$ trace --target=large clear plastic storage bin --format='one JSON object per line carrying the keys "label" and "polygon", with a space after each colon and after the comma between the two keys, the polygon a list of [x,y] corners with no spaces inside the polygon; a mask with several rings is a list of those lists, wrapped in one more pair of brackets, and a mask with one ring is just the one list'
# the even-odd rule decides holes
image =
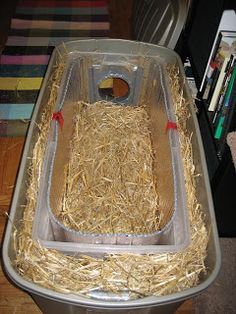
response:
{"label": "large clear plastic storage bin", "polygon": [[[121,313],[173,313],[183,301],[203,291],[216,279],[220,266],[220,255],[217,231],[206,166],[198,125],[189,90],[185,80],[182,64],[177,54],[166,48],[150,44],[120,40],[100,39],[102,40],[85,40],[70,42],[58,47],[53,53],[33,115],[25,146],[11,208],[10,218],[6,231],[3,247],[3,260],[6,272],[11,279],[19,286],[30,293],[44,313]],[[167,64],[176,66],[179,72],[183,89],[183,95],[188,101],[189,105],[188,109],[190,117],[187,121],[187,128],[192,134],[192,141],[194,164],[197,170],[201,175],[197,177],[197,196],[204,212],[205,224],[209,230],[209,241],[205,263],[207,271],[201,275],[197,286],[178,292],[163,296],[152,296],[131,300],[119,297],[119,303],[114,297],[102,299],[96,298],[87,298],[81,295],[61,293],[29,281],[19,275],[14,265],[16,252],[14,245],[15,230],[20,227],[23,215],[23,209],[21,205],[25,203],[27,184],[28,168],[30,164],[30,160],[37,137],[38,131],[37,124],[40,120],[43,108],[47,105],[50,94],[50,77],[64,52],[66,47],[67,53],[89,54],[94,52],[104,54],[140,56],[159,59],[165,68]],[[39,223],[45,223],[45,227],[35,231],[35,237],[48,247],[52,247],[57,242],[53,238],[48,215],[44,211],[45,217],[37,216]],[[71,253],[76,249],[80,253],[88,252],[85,244],[83,249],[80,243],[69,243],[70,249],[61,241],[56,249]],[[181,221],[175,223],[173,218],[172,235],[175,228],[187,226],[188,219],[184,212],[179,212],[178,216]],[[170,250],[184,244],[185,239],[176,242],[170,239],[164,245],[160,243],[152,246],[160,248],[167,246]],[[94,245],[93,251],[90,247],[90,253],[97,253],[96,246],[107,246],[104,244],[89,244]],[[180,184],[178,193],[183,191]],[[99,248],[100,252],[104,253],[104,249]]]}

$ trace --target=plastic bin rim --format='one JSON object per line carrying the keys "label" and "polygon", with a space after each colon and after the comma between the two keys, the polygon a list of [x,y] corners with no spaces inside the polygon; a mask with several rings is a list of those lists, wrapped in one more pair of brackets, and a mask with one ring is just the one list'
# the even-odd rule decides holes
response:
{"label": "plastic bin rim", "polygon": [[56,301],[79,306],[98,308],[124,309],[127,308],[131,309],[135,308],[150,307],[158,305],[162,305],[169,304],[175,302],[180,302],[184,300],[188,299],[198,294],[207,288],[212,283],[219,272],[220,268],[220,257],[218,260],[212,273],[210,277],[203,282],[196,286],[183,291],[163,296],[150,296],[134,300],[106,301],[102,300],[83,297],[82,295],[70,294],[65,294],[48,289],[40,286],[21,277],[15,270],[12,266],[9,258],[6,251],[6,247],[3,247],[3,259],[5,267],[6,272],[9,278],[18,286],[32,294],[46,298]]}
{"label": "plastic bin rim", "polygon": [[[125,44],[129,44],[139,46],[145,46],[151,48],[165,51],[169,51],[172,55],[180,61],[180,57],[179,56],[173,49],[160,45],[144,42],[136,40],[120,39],[107,38],[104,38],[100,39],[81,39],[65,42],[67,43],[60,44],[54,48],[53,53],[56,53],[61,49],[65,50],[68,46],[72,46],[73,48],[77,47],[75,51],[72,52],[82,52],[101,53],[105,53],[105,51],[99,52],[101,51],[91,50],[92,51],[84,50],[80,50],[80,44],[93,43],[95,47],[96,43],[98,43],[103,44],[108,43],[111,45],[117,43],[125,45]],[[152,53],[150,55],[150,50],[148,50],[145,55],[148,56],[152,57],[156,57],[156,54]],[[139,55],[138,53],[134,53],[131,49],[128,55]],[[123,52],[121,51],[117,51],[116,53],[112,51],[112,54],[119,54]],[[67,51],[70,53],[73,51]]]}

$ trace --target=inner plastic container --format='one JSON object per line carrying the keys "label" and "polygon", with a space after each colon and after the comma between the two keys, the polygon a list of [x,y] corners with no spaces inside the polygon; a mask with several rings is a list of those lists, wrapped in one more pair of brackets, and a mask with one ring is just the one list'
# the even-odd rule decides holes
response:
{"label": "inner plastic container", "polygon": [[[40,184],[36,213],[33,229],[33,239],[41,241],[46,247],[57,248],[63,251],[72,251],[101,252],[112,251],[116,252],[127,251],[147,252],[166,251],[177,251],[187,246],[190,240],[188,215],[186,205],[186,194],[183,175],[183,171],[178,134],[175,129],[166,129],[168,122],[175,122],[175,119],[166,72],[160,58],[156,57],[144,57],[139,55],[125,54],[81,53],[73,52],[68,55],[64,72],[59,90],[55,108],[55,112],[61,111],[64,119],[63,132],[55,119],[52,121]],[[103,81],[111,78],[119,78],[128,83],[129,91],[125,97],[112,98],[112,101],[125,106],[136,106],[145,105],[150,120],[151,138],[155,159],[153,165],[153,172],[156,179],[156,189],[160,200],[162,219],[160,229],[148,234],[120,233],[93,233],[77,231],[67,227],[55,216],[55,210],[60,210],[63,196],[62,188],[65,178],[63,169],[69,158],[70,142],[73,131],[73,123],[75,108],[78,101],[82,99],[91,103],[104,99],[99,87]],[[101,244],[95,248],[93,244]],[[135,245],[126,247],[122,245]]]}

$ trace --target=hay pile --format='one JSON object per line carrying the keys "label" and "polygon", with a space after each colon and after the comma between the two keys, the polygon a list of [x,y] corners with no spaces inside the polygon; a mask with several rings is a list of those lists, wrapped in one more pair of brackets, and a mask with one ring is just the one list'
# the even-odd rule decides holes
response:
{"label": "hay pile", "polygon": [[[52,96],[49,103],[42,116],[42,122],[39,126],[40,130],[39,136],[34,148],[27,199],[27,203],[24,208],[22,228],[16,232],[16,255],[15,266],[21,276],[40,285],[59,292],[88,295],[92,291],[98,289],[109,292],[128,291],[132,299],[153,295],[165,295],[184,290],[198,284],[199,274],[205,271],[204,261],[206,256],[208,239],[207,231],[204,225],[204,218],[196,196],[196,176],[192,153],[191,136],[186,127],[186,123],[189,113],[185,99],[182,97],[178,74],[176,68],[171,68],[170,73],[171,84],[177,119],[178,131],[180,136],[182,155],[184,163],[184,171],[188,196],[188,204],[191,227],[191,243],[188,248],[181,252],[175,253],[164,253],[148,255],[130,254],[111,254],[101,258],[94,258],[87,256],[67,256],[57,251],[43,248],[31,239],[31,233],[37,194],[38,182],[49,125],[54,108]],[[56,73],[60,77],[61,65]],[[52,90],[53,94],[56,88],[54,83]]]}
{"label": "hay pile", "polygon": [[65,178],[63,195],[60,210],[54,213],[65,226],[76,231],[105,234],[106,233],[117,234],[121,233],[138,234],[152,233],[159,230],[159,223],[160,211],[158,203],[158,194],[155,187],[155,178],[153,172],[153,166],[154,158],[150,133],[149,119],[145,108],[117,105],[110,102],[102,101],[92,104],[79,102],[75,119],[75,125],[71,142],[69,162],[65,166]]}

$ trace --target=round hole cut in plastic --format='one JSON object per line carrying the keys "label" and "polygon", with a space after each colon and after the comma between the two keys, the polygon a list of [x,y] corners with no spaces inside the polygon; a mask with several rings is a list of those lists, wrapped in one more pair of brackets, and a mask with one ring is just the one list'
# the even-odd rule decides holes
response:
{"label": "round hole cut in plastic", "polygon": [[121,100],[125,99],[129,96],[130,90],[129,84],[123,79],[122,78],[112,77],[108,77],[101,81],[98,87],[99,94],[102,99],[107,100]]}

